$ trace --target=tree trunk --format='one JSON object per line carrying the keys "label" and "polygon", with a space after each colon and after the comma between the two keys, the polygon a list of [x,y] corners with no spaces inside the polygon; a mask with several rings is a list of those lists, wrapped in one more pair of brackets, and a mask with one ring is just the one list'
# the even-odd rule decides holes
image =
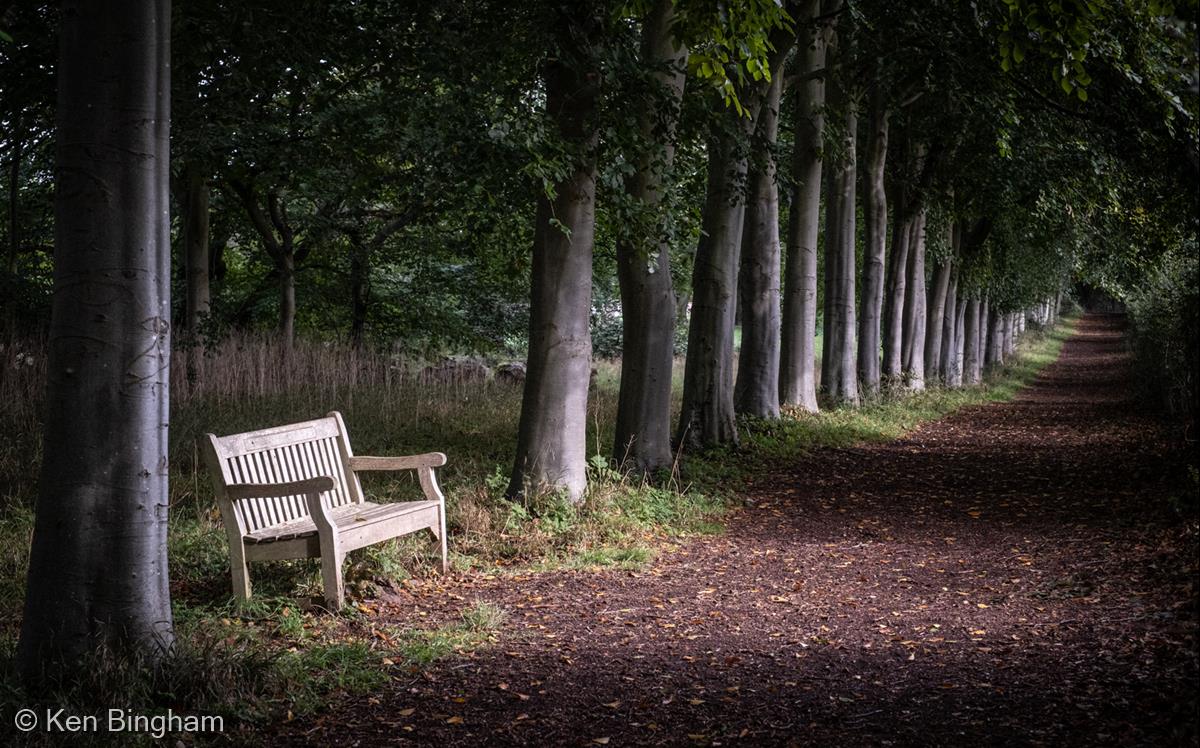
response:
{"label": "tree trunk", "polygon": [[209,313],[211,299],[209,273],[210,258],[209,245],[209,234],[210,216],[209,207],[210,189],[204,172],[192,165],[188,165],[184,171],[184,201],[183,212],[185,269],[186,275],[185,328],[189,336],[196,338],[201,319]]}
{"label": "tree trunk", "polygon": [[888,258],[883,321],[883,358],[882,379],[893,383],[900,382],[903,368],[904,304],[907,291],[907,270],[912,221],[904,217],[899,209],[893,212],[892,247]]}
{"label": "tree trunk", "polygon": [[871,114],[867,145],[868,152],[864,177],[864,208],[866,243],[863,260],[861,313],[859,318],[858,341],[858,369],[860,382],[867,393],[879,392],[881,378],[880,355],[881,318],[883,310],[885,251],[888,210],[884,178],[887,155],[890,113],[884,103],[882,86],[877,80],[871,93]]}
{"label": "tree trunk", "polygon": [[844,82],[840,79],[846,64],[840,60],[831,75],[833,99],[837,102],[831,111],[844,110],[838,113],[844,117],[843,141],[840,146],[842,158],[830,172],[826,234],[826,316],[821,388],[833,402],[853,406],[858,405],[855,294],[856,268],[856,163],[857,113],[851,92],[843,88]]}
{"label": "tree trunk", "polygon": [[741,414],[764,418],[779,418],[780,320],[780,282],[779,205],[774,158],[783,75],[775,75],[761,108],[755,141],[762,146],[763,160],[752,169],[742,235],[742,251],[739,278],[739,295],[742,312],[742,337],[735,391],[735,411]]}
{"label": "tree trunk", "polygon": [[356,349],[361,349],[364,338],[365,328],[369,308],[370,290],[370,249],[360,234],[350,238],[350,247],[351,323],[349,337],[352,346]]}
{"label": "tree trunk", "polygon": [[904,357],[904,372],[908,388],[919,391],[924,389],[924,351],[926,303],[925,250],[925,212],[922,208],[912,225],[912,234],[909,241],[908,273],[904,315],[904,337],[902,341],[902,349]]}
{"label": "tree trunk", "polygon": [[[932,367],[927,365],[927,374],[939,377],[945,386],[957,386],[952,381],[956,374],[961,375],[960,361],[955,357],[956,347],[962,340],[955,337],[961,331],[961,321],[957,316],[959,299],[957,294],[958,276],[958,267],[948,261],[947,264],[951,264],[951,271],[943,301],[941,314],[938,356]],[[927,350],[929,342],[927,337]]]}
{"label": "tree trunk", "polygon": [[14,277],[17,271],[19,247],[20,245],[18,212],[19,204],[20,174],[22,162],[24,140],[19,118],[13,125],[12,148],[8,173],[8,183],[9,243],[6,267],[9,275]]}
{"label": "tree trunk", "polygon": [[732,365],[735,294],[744,203],[738,186],[744,179],[747,161],[736,153],[736,144],[732,135],[721,135],[709,147],[707,195],[703,210],[702,233],[694,263],[692,308],[685,368],[683,402],[677,438],[680,444],[693,449],[737,441],[737,432],[734,418]]}
{"label": "tree trunk", "polygon": [[[795,185],[789,215],[783,309],[780,372],[780,402],[811,412],[817,412],[815,357],[815,333],[817,290],[817,249],[822,172],[825,90],[824,79],[814,74],[824,70],[829,32],[825,26],[815,25],[806,34],[802,31],[799,49],[801,82],[797,84],[795,117],[796,127],[792,174]],[[819,11],[820,2],[809,0],[800,21],[814,18]]]}
{"label": "tree trunk", "polygon": [[296,309],[295,284],[295,262],[294,255],[287,253],[281,257],[278,265],[279,305],[278,334],[285,349],[289,349],[293,346]]}
{"label": "tree trunk", "polygon": [[[676,440],[682,447],[695,449],[738,441],[733,406],[733,331],[736,305],[737,277],[745,202],[743,193],[748,162],[737,146],[751,135],[770,83],[765,81],[743,87],[740,97],[746,117],[726,108],[724,115],[732,121],[715,133],[709,145],[708,180],[702,219],[702,233],[694,263],[693,278],[693,303],[684,376],[683,403]],[[794,32],[778,29],[772,32],[769,44],[772,50],[768,65],[773,78],[782,74],[783,63],[795,39]]]}
{"label": "tree trunk", "polygon": [[[590,319],[596,171],[595,166],[595,71],[577,70],[559,61],[551,61],[545,71],[547,109],[563,140],[578,145],[583,154],[570,175],[555,185],[554,199],[539,196],[533,250],[532,288],[529,348],[515,463],[508,490],[510,497],[548,490],[563,490],[572,501],[580,501],[586,488],[586,426],[591,357]],[[576,35],[567,34],[573,44],[581,44]]]}
{"label": "tree trunk", "polygon": [[55,261],[55,289],[50,336],[43,459],[17,662],[21,674],[31,682],[63,666],[70,669],[96,647],[108,647],[157,660],[173,642],[167,563],[167,435],[170,350],[169,123],[169,56],[170,6],[168,1],[118,0],[102,4],[67,0],[63,7],[58,70]]}
{"label": "tree trunk", "polygon": [[277,273],[279,296],[278,312],[279,316],[277,328],[284,351],[290,351],[294,341],[294,325],[296,309],[295,286],[296,263],[307,253],[307,244],[302,251],[297,251],[293,229],[287,217],[285,202],[277,190],[269,190],[266,197],[266,213],[258,202],[254,182],[230,180],[229,185],[242,203]]}
{"label": "tree trunk", "polygon": [[965,315],[963,339],[964,356],[963,371],[964,384],[969,385],[979,384],[981,380],[982,358],[982,350],[980,344],[980,314],[982,303],[977,297],[967,300]]}
{"label": "tree trunk", "polygon": [[966,300],[961,298],[956,300],[955,309],[952,353],[953,362],[948,381],[950,387],[958,388],[963,386],[964,356]]}
{"label": "tree trunk", "polygon": [[991,308],[988,313],[987,328],[987,341],[985,357],[985,367],[992,368],[1002,365],[1004,360],[1003,349],[1003,316],[995,308]]}
{"label": "tree trunk", "polygon": [[[670,269],[669,242],[658,240],[659,231],[639,245],[626,241],[617,242],[617,271],[621,294],[623,334],[622,363],[613,452],[614,460],[637,473],[648,474],[671,467],[670,421],[671,389],[676,309]],[[670,30],[675,16],[671,0],[657,0],[643,30],[642,62],[659,70],[653,76],[665,96],[662,111],[644,110],[639,124],[643,138],[650,140],[664,121],[668,126],[651,148],[641,155],[637,171],[628,187],[631,197],[651,211],[662,201],[664,179],[671,169],[675,148],[675,128],[685,83],[687,51],[681,44],[677,50]]]}
{"label": "tree trunk", "polygon": [[[949,295],[954,266],[952,261],[948,259],[940,262],[934,270],[933,295],[929,298],[926,312],[925,327],[926,332],[923,349],[923,370],[929,378],[938,377],[941,373],[943,357],[943,339],[949,346],[950,338],[945,338],[943,329],[948,319],[952,326],[955,300]],[[948,297],[950,313],[946,313]]]}

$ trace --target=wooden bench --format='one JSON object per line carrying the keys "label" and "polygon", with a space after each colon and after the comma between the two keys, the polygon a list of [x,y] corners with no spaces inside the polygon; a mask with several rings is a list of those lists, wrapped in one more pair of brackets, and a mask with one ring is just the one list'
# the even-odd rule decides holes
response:
{"label": "wooden bench", "polygon": [[[222,437],[209,434],[206,455],[230,549],[230,562],[234,595],[245,601],[251,597],[247,563],[253,561],[320,557],[325,600],[333,611],[340,610],[344,599],[342,563],[347,552],[427,528],[440,543],[442,574],[447,572],[447,558],[444,499],[433,471],[447,462],[442,452],[400,457],[354,457],[341,414],[333,411],[325,418]],[[415,470],[426,500],[379,504],[365,501],[358,472]]]}

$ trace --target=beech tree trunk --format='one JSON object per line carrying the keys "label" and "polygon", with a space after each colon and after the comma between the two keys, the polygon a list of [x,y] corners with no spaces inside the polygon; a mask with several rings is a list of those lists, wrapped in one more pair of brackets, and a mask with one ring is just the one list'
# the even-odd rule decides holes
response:
{"label": "beech tree trunk", "polygon": [[877,80],[871,89],[870,128],[868,133],[866,169],[864,173],[864,211],[866,242],[863,259],[860,318],[858,332],[858,369],[860,381],[865,393],[879,392],[881,379],[880,352],[880,338],[884,291],[884,271],[888,210],[884,176],[887,156],[890,113],[884,102],[884,94],[881,85]]}
{"label": "beech tree trunk", "polygon": [[964,384],[969,385],[980,384],[982,367],[982,349],[980,345],[980,315],[982,304],[981,300],[977,298],[971,298],[966,303],[963,340],[964,357],[963,370]]}
{"label": "beech tree trunk", "polygon": [[20,673],[31,682],[61,668],[70,673],[87,653],[103,646],[156,661],[174,641],[167,569],[167,435],[170,350],[169,121],[169,65],[170,3],[166,0],[114,0],[105,4],[67,0],[63,5],[59,54],[55,212],[55,287],[50,336],[43,458],[17,662]]}
{"label": "beech tree trunk", "polygon": [[[702,234],[694,262],[692,315],[690,320],[682,406],[676,440],[683,448],[696,449],[737,441],[733,391],[733,331],[736,313],[737,278],[745,203],[744,192],[747,161],[739,147],[752,133],[770,83],[764,81],[743,87],[740,98],[746,117],[726,108],[723,113],[730,121],[714,135],[709,144],[707,192],[702,217]],[[780,29],[772,32],[769,42],[772,50],[768,65],[773,78],[778,76],[796,35]]]}
{"label": "beech tree trunk", "polygon": [[964,364],[965,328],[966,300],[961,298],[956,300],[955,309],[952,355],[953,363],[948,380],[949,386],[957,388],[963,386]]}
{"label": "beech tree trunk", "polygon": [[8,174],[8,212],[9,216],[8,249],[6,267],[9,276],[15,275],[17,271],[19,247],[20,246],[18,210],[19,206],[20,174],[22,163],[24,139],[19,118],[12,124],[12,152],[10,159]]}
{"label": "beech tree trunk", "polygon": [[[811,24],[807,32],[801,31],[799,50],[801,80],[797,85],[792,173],[795,186],[789,214],[783,308],[780,371],[780,400],[784,404],[798,407],[809,412],[817,412],[815,356],[815,334],[817,291],[817,261],[824,127],[825,80],[816,73],[824,71],[829,31],[824,25]],[[808,0],[800,22],[811,21],[820,11],[820,2]]]}
{"label": "beech tree trunk", "polygon": [[926,316],[925,243],[925,211],[921,210],[912,224],[908,262],[908,273],[904,311],[904,337],[902,341],[902,348],[904,359],[904,374],[909,390],[923,390],[925,385],[924,360],[924,348]]}
{"label": "beech tree trunk", "polygon": [[887,259],[887,273],[885,289],[883,324],[883,356],[882,379],[894,383],[901,381],[903,367],[904,310],[907,288],[908,260],[912,220],[904,218],[900,209],[893,213],[893,224],[891,250]]}
{"label": "beech tree trunk", "polygon": [[[940,321],[939,350],[938,358],[933,367],[928,367],[927,371],[939,377],[945,386],[961,386],[961,363],[957,355],[957,349],[961,344],[961,321],[958,316],[959,301],[957,292],[958,278],[958,265],[951,265],[950,276],[942,306],[943,310]],[[956,385],[952,381],[957,374],[960,381]]]}
{"label": "beech tree trunk", "polygon": [[[658,240],[657,230],[640,245],[625,241],[617,242],[617,272],[621,295],[623,341],[620,384],[613,451],[614,461],[637,473],[648,474],[671,468],[670,428],[671,388],[676,310],[670,268],[669,243]],[[641,51],[643,64],[656,67],[654,80],[663,90],[663,110],[644,110],[639,124],[643,138],[650,140],[664,122],[666,127],[650,150],[641,155],[637,171],[627,187],[631,196],[651,211],[660,203],[664,190],[664,179],[671,169],[675,150],[674,133],[685,84],[687,49],[681,44],[677,49],[670,30],[675,16],[672,0],[658,0],[644,26]]]}
{"label": "beech tree trunk", "polygon": [[840,59],[831,74],[835,104],[831,109],[843,117],[842,142],[840,146],[842,161],[834,163],[829,175],[829,190],[827,199],[825,324],[821,388],[834,403],[855,406],[859,400],[857,383],[855,293],[856,259],[856,160],[857,114],[851,93],[843,88],[844,82],[838,79],[843,73],[845,63]]}
{"label": "beech tree trunk", "polygon": [[[546,64],[545,75],[547,111],[563,139],[579,147],[581,155],[572,172],[556,185],[553,200],[541,194],[538,200],[533,250],[529,348],[515,463],[508,489],[509,496],[522,496],[534,491],[563,490],[572,501],[581,501],[586,487],[586,428],[591,356],[590,321],[595,195],[595,106],[597,73],[554,60]],[[569,45],[582,44],[583,29],[562,29],[562,39]]]}
{"label": "beech tree trunk", "polygon": [[737,185],[745,179],[746,159],[738,155],[733,137],[725,134],[710,143],[706,200],[703,210],[702,232],[693,268],[693,296],[684,381],[683,403],[677,437],[680,444],[692,449],[737,441],[733,402],[733,338],[738,259],[744,204]]}
{"label": "beech tree trunk", "polygon": [[780,285],[779,204],[773,151],[776,141],[783,75],[775,75],[760,112],[755,141],[763,148],[763,159],[751,171],[748,200],[743,226],[739,289],[742,328],[741,345],[735,389],[735,409],[737,413],[763,418],[779,417],[780,319]]}
{"label": "beech tree trunk", "polygon": [[[928,300],[925,323],[925,337],[923,349],[923,370],[928,377],[938,377],[942,375],[943,347],[943,340],[947,340],[947,347],[951,339],[944,337],[943,328],[948,318],[952,327],[955,301],[950,295],[951,278],[953,274],[953,262],[947,259],[937,264],[933,276],[933,292]],[[949,314],[947,314],[947,299],[949,298]]]}
{"label": "beech tree trunk", "polygon": [[190,164],[184,171],[184,209],[183,224],[186,283],[185,315],[184,322],[188,334],[193,337],[197,336],[200,320],[209,313],[211,300],[209,271],[210,263],[209,240],[210,213],[209,208],[210,189],[204,171]]}
{"label": "beech tree trunk", "polygon": [[991,308],[988,313],[987,328],[987,340],[985,358],[985,367],[990,368],[1002,365],[1004,360],[1003,345],[1003,316],[995,308]]}

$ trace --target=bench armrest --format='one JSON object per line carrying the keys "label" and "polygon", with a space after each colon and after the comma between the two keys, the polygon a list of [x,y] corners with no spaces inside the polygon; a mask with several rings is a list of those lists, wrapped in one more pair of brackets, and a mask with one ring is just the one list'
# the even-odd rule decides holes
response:
{"label": "bench armrest", "polygon": [[357,456],[348,458],[350,469],[355,472],[366,471],[387,471],[410,470],[422,468],[432,468],[444,466],[447,461],[445,454],[438,452],[417,455],[396,457]]}
{"label": "bench armrest", "polygon": [[224,490],[227,497],[230,501],[261,498],[272,498],[311,494],[319,497],[320,493],[333,490],[335,484],[333,478],[322,476],[314,478],[284,483],[258,484],[235,484],[226,486]]}

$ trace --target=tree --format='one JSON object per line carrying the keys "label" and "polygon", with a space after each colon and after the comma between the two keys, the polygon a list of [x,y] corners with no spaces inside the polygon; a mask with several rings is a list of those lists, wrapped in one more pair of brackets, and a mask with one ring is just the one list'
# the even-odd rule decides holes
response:
{"label": "tree", "polygon": [[675,12],[672,0],[657,0],[642,27],[641,64],[651,72],[650,101],[639,114],[640,153],[636,170],[628,186],[629,195],[647,211],[653,211],[650,236],[627,237],[616,244],[622,313],[622,344],[621,374],[613,452],[615,460],[640,473],[648,474],[671,466],[670,423],[671,383],[674,352],[675,302],[671,276],[669,242],[662,238],[660,207],[674,158],[676,126],[685,83],[687,48],[674,35]]}
{"label": "tree", "polygon": [[856,193],[857,163],[858,93],[854,81],[853,68],[855,57],[853,30],[847,22],[838,32],[833,64],[829,73],[830,95],[830,111],[841,117],[837,133],[836,154],[826,175],[825,272],[825,297],[821,389],[835,404],[854,406],[859,404],[856,335],[856,280],[857,212]]}
{"label": "tree", "polygon": [[18,658],[19,670],[31,680],[61,665],[69,668],[98,646],[129,650],[155,660],[171,645],[173,635],[166,558],[168,377],[170,341],[168,174],[170,4],[166,1],[120,0],[105,4],[67,0],[63,6],[58,82],[55,298],[51,325],[45,444]]}
{"label": "tree", "polygon": [[796,88],[792,171],[793,189],[787,232],[780,361],[780,402],[811,412],[817,412],[815,357],[815,335],[817,292],[817,262],[820,200],[821,196],[826,85],[825,76],[827,51],[831,30],[828,24],[816,20],[823,6],[818,0],[809,0],[803,5],[798,55],[800,61]]}
{"label": "tree", "polygon": [[765,40],[766,59],[750,58],[751,79],[746,81],[741,60],[730,63],[738,80],[712,128],[709,139],[706,195],[702,215],[703,230],[693,268],[693,300],[684,377],[683,401],[676,440],[687,447],[699,448],[737,441],[737,431],[734,418],[733,343],[736,289],[745,201],[744,185],[747,172],[745,145],[751,135],[771,81],[779,73],[796,35],[778,16],[768,13],[752,24],[749,34]]}
{"label": "tree", "polygon": [[596,100],[600,78],[595,57],[604,15],[603,9],[589,5],[554,8],[556,55],[545,63],[546,113],[570,158],[550,194],[539,195],[533,249],[532,295],[526,381],[523,395],[516,460],[507,491],[514,496],[549,489],[563,489],[572,500],[580,501],[586,486],[585,440],[591,355],[590,318],[596,177]]}
{"label": "tree", "polygon": [[734,395],[736,413],[763,418],[777,418],[779,413],[780,317],[780,282],[779,203],[774,150],[776,145],[783,76],[778,74],[772,80],[761,108],[756,134],[758,157],[753,160],[748,181],[748,196],[743,223],[740,271],[738,277],[742,324],[741,348]]}

